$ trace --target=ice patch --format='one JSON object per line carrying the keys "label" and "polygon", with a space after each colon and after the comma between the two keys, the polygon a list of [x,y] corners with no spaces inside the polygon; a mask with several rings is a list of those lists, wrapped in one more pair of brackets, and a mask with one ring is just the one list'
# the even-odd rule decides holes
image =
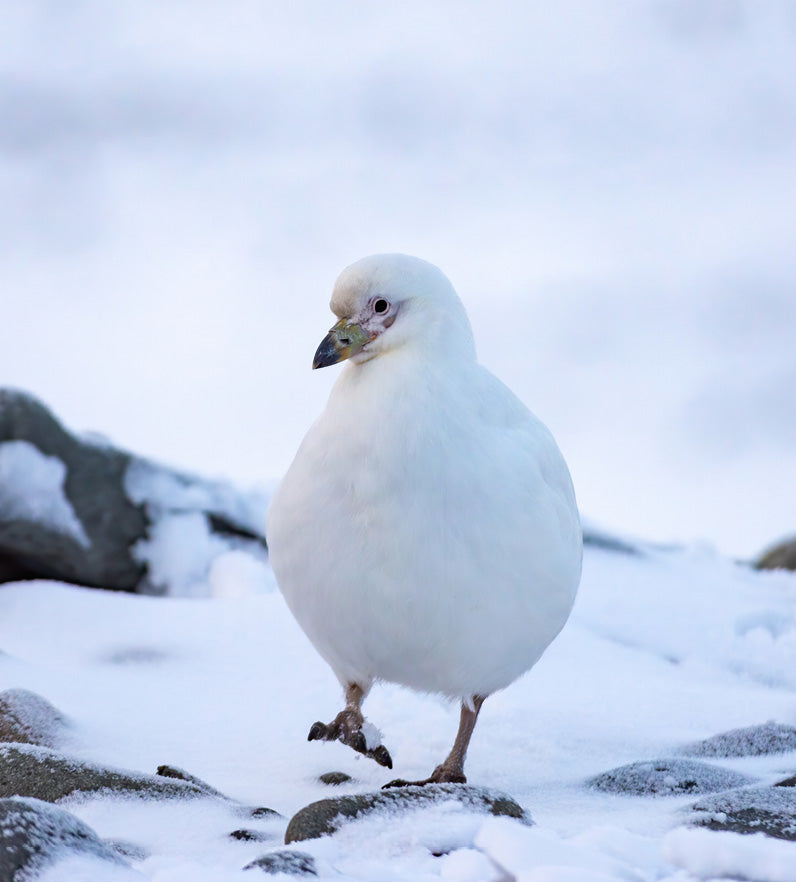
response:
{"label": "ice patch", "polygon": [[67,467],[59,458],[45,455],[31,443],[21,440],[13,440],[0,443],[0,519],[5,520],[25,520],[38,523],[56,532],[71,538],[85,548],[89,548],[91,543],[63,490]]}

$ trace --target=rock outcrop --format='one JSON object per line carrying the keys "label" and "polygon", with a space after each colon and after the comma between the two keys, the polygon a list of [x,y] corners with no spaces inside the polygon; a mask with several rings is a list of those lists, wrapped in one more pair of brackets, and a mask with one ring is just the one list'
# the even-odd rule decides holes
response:
{"label": "rock outcrop", "polygon": [[144,593],[180,593],[171,582],[180,579],[172,570],[155,564],[157,542],[172,541],[175,531],[192,530],[192,538],[202,531],[213,540],[212,553],[243,548],[261,557],[267,548],[259,518],[265,501],[238,493],[226,485],[180,473],[116,448],[96,438],[79,437],[65,428],[44,404],[26,393],[0,388],[0,582],[46,578],[92,587]]}

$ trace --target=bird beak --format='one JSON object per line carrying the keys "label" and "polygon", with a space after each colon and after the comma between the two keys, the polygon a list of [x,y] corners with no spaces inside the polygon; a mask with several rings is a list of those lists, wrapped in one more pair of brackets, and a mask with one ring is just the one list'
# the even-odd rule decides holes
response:
{"label": "bird beak", "polygon": [[360,325],[355,323],[348,323],[345,319],[341,319],[333,326],[316,351],[313,361],[313,369],[325,367],[347,359],[359,352],[369,342],[374,338],[364,331]]}

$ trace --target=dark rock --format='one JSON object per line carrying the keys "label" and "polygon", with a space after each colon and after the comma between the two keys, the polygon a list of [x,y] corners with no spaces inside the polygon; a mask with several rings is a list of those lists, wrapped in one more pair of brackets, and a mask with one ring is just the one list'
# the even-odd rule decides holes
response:
{"label": "dark rock", "polygon": [[11,882],[32,879],[45,867],[75,852],[91,855],[99,859],[119,865],[127,864],[114,849],[100,839],[92,829],[66,810],[34,799],[7,798],[0,801],[0,881]]}
{"label": "dark rock", "polygon": [[345,796],[320,800],[303,808],[290,820],[285,835],[285,843],[311,839],[333,833],[345,820],[354,818],[373,812],[394,812],[398,810],[412,810],[432,804],[454,800],[478,813],[509,816],[531,824],[530,819],[519,805],[510,797],[500,792],[484,788],[458,784],[436,784],[423,786],[409,786],[363,794]]}
{"label": "dark rock", "polygon": [[49,747],[55,747],[68,725],[67,720],[55,707],[42,697],[25,689],[11,689],[0,693],[0,742],[9,742],[26,743]]}
{"label": "dark rock", "polygon": [[692,756],[715,757],[730,757],[753,756],[785,752],[796,750],[796,727],[784,725],[770,721],[761,725],[735,729],[711,737],[684,747],[682,752]]}
{"label": "dark rock", "polygon": [[778,782],[773,786],[782,787],[796,787],[796,775],[795,775]]}
{"label": "dark rock", "polygon": [[160,765],[157,769],[156,776],[184,781],[192,784],[199,788],[208,795],[219,797],[223,799],[227,798],[224,794],[219,791],[197,777],[192,775],[181,768],[168,765]]}
{"label": "dark rock", "polygon": [[275,838],[273,835],[264,832],[247,829],[239,829],[233,831],[229,834],[230,838],[241,841],[252,841],[263,842],[271,840]]}
{"label": "dark rock", "polygon": [[781,787],[742,789],[706,798],[695,803],[691,808],[698,814],[693,823],[710,829],[749,834],[761,832],[773,837],[787,840],[796,841],[796,791]]}
{"label": "dark rock", "polygon": [[707,793],[724,790],[750,783],[750,779],[731,770],[696,761],[680,759],[664,759],[660,760],[632,763],[601,774],[587,781],[587,785],[600,791],[632,795],[677,795],[691,793]]}
{"label": "dark rock", "polygon": [[0,442],[25,441],[46,456],[58,458],[66,468],[63,489],[88,542],[80,542],[74,536],[47,526],[39,520],[15,516],[5,520],[0,514],[0,554],[5,578],[53,578],[90,586],[134,591],[144,575],[144,568],[131,554],[131,546],[146,534],[148,523],[144,510],[130,501],[124,492],[124,477],[131,459],[130,455],[111,448],[81,441],[66,430],[43,404],[27,394],[10,390],[0,390]]}
{"label": "dark rock", "polygon": [[325,784],[334,786],[349,782],[352,780],[351,776],[343,772],[336,771],[332,771],[319,775],[319,781]]}
{"label": "dark rock", "polygon": [[39,746],[15,744],[0,744],[0,797],[23,796],[54,802],[73,793],[90,793],[100,791],[112,791],[137,794],[152,797],[198,797],[211,795],[193,783],[135,773],[88,763]]}
{"label": "dark rock", "polygon": [[314,857],[304,852],[281,850],[267,854],[248,864],[243,868],[244,870],[259,869],[269,874],[304,875],[317,875]]}
{"label": "dark rock", "polygon": [[758,569],[777,569],[796,570],[796,537],[791,538],[780,542],[763,552],[753,564]]}
{"label": "dark rock", "polygon": [[[48,458],[53,468],[63,470],[62,495],[45,487],[33,487],[31,498],[20,501],[18,489],[11,483],[6,489],[12,504],[0,505],[0,582],[40,578],[60,580],[90,587],[164,594],[170,587],[151,578],[141,551],[161,518],[193,514],[203,517],[209,532],[223,539],[230,549],[243,548],[262,556],[266,547],[265,539],[245,500],[225,486],[173,471],[96,440],[77,437],[63,427],[43,404],[27,393],[0,388],[0,455],[8,442],[27,445],[25,455]],[[71,508],[72,529],[57,518],[40,517],[40,512],[51,510],[53,505]],[[34,493],[50,494],[38,500]]]}

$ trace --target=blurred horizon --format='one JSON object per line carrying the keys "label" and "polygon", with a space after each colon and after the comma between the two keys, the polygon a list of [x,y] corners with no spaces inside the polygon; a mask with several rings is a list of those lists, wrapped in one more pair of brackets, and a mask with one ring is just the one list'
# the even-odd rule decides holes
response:
{"label": "blurred horizon", "polygon": [[0,382],[38,395],[71,429],[103,433],[119,445],[188,470],[249,485],[277,481],[325,400],[337,371],[310,371],[311,356],[332,321],[327,300],[341,268],[369,252],[406,251],[436,263],[450,277],[469,311],[481,361],[503,379],[552,430],[569,462],[582,512],[594,522],[655,541],[708,543],[733,556],[749,556],[796,530],[796,248],[796,3],[786,0],[612,0],[603,4],[409,2],[399,5],[237,2],[121,2],[33,0],[0,6],[0,253],[5,313],[0,332]]}

